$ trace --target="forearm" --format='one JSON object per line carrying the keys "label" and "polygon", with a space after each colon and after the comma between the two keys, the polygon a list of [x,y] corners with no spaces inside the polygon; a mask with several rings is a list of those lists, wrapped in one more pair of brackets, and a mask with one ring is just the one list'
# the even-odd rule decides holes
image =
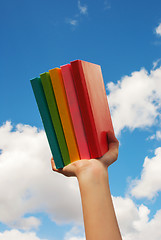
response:
{"label": "forearm", "polygon": [[84,221],[86,236],[87,240],[115,240],[120,240],[121,238],[114,210],[110,192],[108,180],[108,174],[106,168],[102,167],[102,169],[92,169],[92,171],[86,171],[81,173],[78,177],[78,181],[79,183],[82,202]]}

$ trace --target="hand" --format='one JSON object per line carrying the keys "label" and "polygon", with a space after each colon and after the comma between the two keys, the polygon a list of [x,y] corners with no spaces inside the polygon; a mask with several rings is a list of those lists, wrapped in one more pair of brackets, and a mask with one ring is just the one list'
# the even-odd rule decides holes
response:
{"label": "hand", "polygon": [[88,159],[83,160],[79,160],[69,164],[62,169],[56,169],[55,164],[53,158],[51,160],[52,170],[56,172],[60,173],[66,176],[71,177],[69,176],[74,176],[78,177],[82,172],[86,171],[90,172],[91,170],[94,171],[98,171],[104,168],[104,169],[111,165],[111,164],[117,160],[118,154],[119,143],[117,139],[112,132],[109,132],[107,135],[108,142],[109,148],[108,152],[104,154],[101,158],[97,159],[93,159],[87,160]]}

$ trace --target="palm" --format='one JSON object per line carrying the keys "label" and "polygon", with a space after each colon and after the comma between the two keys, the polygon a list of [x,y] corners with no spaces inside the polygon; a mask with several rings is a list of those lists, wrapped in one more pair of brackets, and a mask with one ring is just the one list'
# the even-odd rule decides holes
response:
{"label": "palm", "polygon": [[108,138],[109,150],[104,156],[99,159],[81,160],[76,161],[66,166],[62,169],[56,169],[53,159],[52,160],[52,169],[57,172],[61,173],[66,176],[76,176],[81,172],[85,170],[88,170],[89,172],[92,170],[100,170],[105,167],[107,167],[113,163],[117,159],[118,155],[118,148],[119,144],[113,133],[108,133]]}

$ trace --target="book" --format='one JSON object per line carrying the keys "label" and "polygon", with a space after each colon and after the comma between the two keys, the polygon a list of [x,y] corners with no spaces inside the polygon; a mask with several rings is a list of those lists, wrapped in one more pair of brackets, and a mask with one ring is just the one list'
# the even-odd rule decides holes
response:
{"label": "book", "polygon": [[70,159],[66,142],[62,126],[58,110],[55,98],[50,77],[49,72],[44,72],[46,73],[40,74],[40,76],[41,80],[44,91],[48,106],[52,121],[55,131],[60,149],[64,164],[64,165],[68,165],[70,163]]}
{"label": "book", "polygon": [[100,158],[108,151],[107,134],[110,131],[114,132],[110,113],[104,84],[101,69],[102,68],[98,65],[80,60],[76,60],[71,62],[72,72],[79,104],[80,109],[85,131],[90,152],[91,158]]}
{"label": "book", "polygon": [[45,96],[43,89],[42,83],[40,78],[35,78],[31,80],[30,80],[35,97],[37,104],[41,117],[44,127],[48,141],[50,147],[54,160],[57,169],[58,168],[63,168],[64,166],[63,160],[61,154],[58,142],[57,143],[57,139],[50,114]]}
{"label": "book", "polygon": [[49,72],[53,88],[57,104],[60,117],[62,125],[64,132],[65,137],[68,148],[70,159],[71,162],[73,162],[80,159],[79,151],[78,148],[76,140],[74,131],[70,114],[68,107],[68,104],[62,78],[61,69],[59,68],[56,68],[49,70]]}
{"label": "book", "polygon": [[83,124],[79,107],[77,97],[75,90],[74,82],[71,69],[71,65],[70,64],[66,64],[68,65],[61,66],[61,70],[63,79],[64,87],[65,87],[66,95],[68,102],[69,109],[72,121],[75,134],[79,151],[80,157],[82,159],[90,159],[90,155],[88,146],[86,138]]}

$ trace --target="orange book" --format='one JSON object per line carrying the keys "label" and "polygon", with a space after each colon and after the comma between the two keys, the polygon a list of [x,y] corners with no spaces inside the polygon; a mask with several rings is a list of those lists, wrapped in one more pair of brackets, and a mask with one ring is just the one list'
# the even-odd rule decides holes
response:
{"label": "orange book", "polygon": [[66,95],[63,82],[61,71],[59,68],[55,68],[51,70],[49,70],[49,72],[56,100],[59,113],[63,128],[66,141],[68,149],[71,162],[81,159],[80,158],[79,152],[76,140],[74,131],[70,114]]}

